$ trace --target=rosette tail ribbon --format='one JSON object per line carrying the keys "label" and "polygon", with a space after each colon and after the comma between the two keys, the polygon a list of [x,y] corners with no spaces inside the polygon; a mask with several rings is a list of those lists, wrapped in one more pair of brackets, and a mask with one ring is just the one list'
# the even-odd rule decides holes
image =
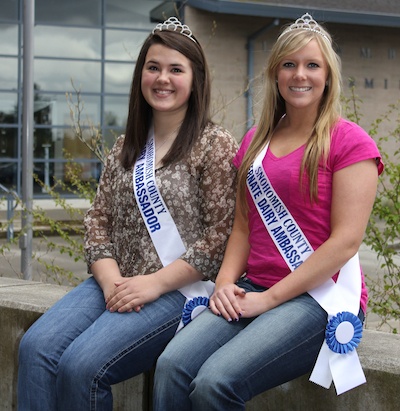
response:
{"label": "rosette tail ribbon", "polygon": [[[360,295],[361,284],[354,279],[358,277],[356,274],[359,269],[359,260],[357,253],[341,270],[336,283],[324,284],[320,287],[309,292],[328,313],[328,321],[325,331],[325,339],[320,350],[315,366],[309,380],[325,388],[329,389],[333,381],[338,395],[350,390],[366,382],[366,380],[356,349],[362,338],[362,324],[357,315],[359,305],[356,296]],[[349,311],[342,311],[332,316],[336,307],[341,307]],[[326,293],[326,287],[330,288],[330,292]]]}
{"label": "rosette tail ribbon", "polygon": [[322,346],[313,371],[309,380],[329,389],[333,380],[338,395],[339,395],[366,382],[365,378],[356,350],[362,336],[362,324],[358,317],[349,312],[342,312],[331,318],[326,327],[325,334],[325,340]]}

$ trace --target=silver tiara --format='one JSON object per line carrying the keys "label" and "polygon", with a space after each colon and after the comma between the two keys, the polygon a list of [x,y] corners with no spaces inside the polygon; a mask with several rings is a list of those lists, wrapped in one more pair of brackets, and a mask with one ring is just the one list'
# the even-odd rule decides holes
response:
{"label": "silver tiara", "polygon": [[324,33],[319,25],[312,17],[309,13],[305,13],[304,15],[299,18],[292,24],[286,29],[283,32],[279,37],[280,37],[289,32],[292,31],[302,29],[300,30],[305,30],[314,32],[319,34],[324,38],[329,41],[330,41],[327,35]]}
{"label": "silver tiara", "polygon": [[165,21],[156,25],[152,32],[154,35],[155,31],[163,31],[167,30],[171,31],[175,31],[189,38],[194,42],[197,43],[195,39],[192,36],[192,32],[188,26],[186,25],[182,25],[182,23],[175,17],[170,17]]}

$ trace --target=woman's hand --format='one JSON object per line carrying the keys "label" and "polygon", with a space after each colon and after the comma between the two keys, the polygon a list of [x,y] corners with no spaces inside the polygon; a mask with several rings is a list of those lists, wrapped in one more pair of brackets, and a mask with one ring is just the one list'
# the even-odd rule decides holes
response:
{"label": "woman's hand", "polygon": [[242,318],[252,318],[257,316],[269,310],[270,308],[267,303],[267,291],[262,292],[249,292],[242,296],[238,296],[239,303],[242,310]]}
{"label": "woman's hand", "polygon": [[242,314],[242,309],[240,303],[240,295],[242,298],[245,294],[245,290],[232,283],[228,283],[223,285],[217,285],[213,294],[210,299],[210,307],[213,313],[217,315],[221,315],[228,321],[234,320],[238,321]]}
{"label": "woman's hand", "polygon": [[106,299],[106,308],[111,312],[119,311],[120,313],[125,312],[139,311],[144,305],[159,298],[162,293],[158,283],[152,274],[147,275],[143,275],[126,278],[124,278],[115,283],[115,288]]}
{"label": "woman's hand", "polygon": [[234,284],[228,284],[217,287],[210,299],[210,307],[213,313],[217,315],[222,315],[228,322],[233,320],[237,321],[241,318],[253,318],[269,310],[266,297],[267,295],[267,291],[261,292],[246,292],[241,288]]}

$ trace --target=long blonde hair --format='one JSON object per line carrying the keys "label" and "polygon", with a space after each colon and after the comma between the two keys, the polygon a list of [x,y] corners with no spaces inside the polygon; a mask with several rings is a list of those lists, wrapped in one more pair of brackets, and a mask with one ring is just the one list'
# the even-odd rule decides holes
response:
{"label": "long blonde hair", "polygon": [[276,82],[278,67],[283,58],[303,48],[312,40],[316,40],[327,63],[328,71],[327,85],[320,103],[318,115],[311,135],[307,142],[302,162],[299,185],[303,179],[304,172],[308,175],[310,189],[309,196],[312,202],[318,201],[318,167],[321,160],[325,163],[329,153],[331,130],[340,117],[341,110],[340,105],[341,83],[341,64],[340,59],[332,46],[332,41],[328,32],[321,27],[321,30],[327,38],[318,33],[308,30],[301,29],[289,31],[280,36],[273,47],[270,54],[265,72],[265,95],[261,118],[250,145],[244,157],[238,173],[238,181],[239,197],[243,210],[246,210],[245,194],[247,173],[253,161],[271,137],[279,121],[285,113],[285,102],[279,92]]}

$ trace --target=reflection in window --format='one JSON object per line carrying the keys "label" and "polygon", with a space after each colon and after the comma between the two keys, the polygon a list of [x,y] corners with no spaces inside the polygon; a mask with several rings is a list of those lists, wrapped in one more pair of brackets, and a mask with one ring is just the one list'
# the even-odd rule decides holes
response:
{"label": "reflection in window", "polygon": [[0,126],[0,159],[18,157],[17,132],[17,128],[5,127]]}
{"label": "reflection in window", "polygon": [[35,5],[35,17],[36,23],[57,23],[69,25],[98,26],[101,24],[101,0],[71,0],[65,1],[43,0],[36,0]]}
{"label": "reflection in window", "polygon": [[[130,88],[136,59],[143,42],[156,24],[150,21],[150,11],[165,2],[154,0],[35,0],[34,55],[34,152],[34,170],[40,178],[52,186],[58,179],[68,183],[71,166],[66,157],[67,152],[81,168],[79,174],[82,180],[98,179],[102,165],[97,158],[74,133],[70,111],[77,99],[76,90],[79,90],[83,109],[80,114],[85,139],[89,141],[91,136],[90,125],[101,131],[106,147],[111,148],[117,137],[125,132]],[[20,190],[21,178],[22,113],[17,111],[22,109],[22,73],[18,74],[22,67],[21,45],[22,22],[19,15],[23,0],[0,0],[1,5],[0,16],[0,184]],[[35,195],[47,194],[35,182]],[[68,104],[66,94],[70,93],[72,101]]]}
{"label": "reflection in window", "polygon": [[14,0],[2,0],[1,3],[1,13],[0,18],[6,20],[17,20],[18,18],[18,1]]}
{"label": "reflection in window", "polygon": [[34,185],[34,194],[46,193],[49,186],[56,192],[66,194],[70,194],[76,190],[76,185],[74,188],[74,182],[77,178],[82,182],[89,182],[93,184],[93,188],[95,188],[101,173],[101,163],[96,160],[81,161],[71,160],[66,160],[62,162],[56,162],[50,159],[46,160],[35,161],[33,167],[35,176]]}
{"label": "reflection in window", "polygon": [[[47,155],[52,160],[62,160],[70,156],[73,158],[78,158],[95,159],[96,157],[88,147],[78,138],[73,129],[69,127],[67,128],[56,127],[48,128],[40,128],[35,128],[34,141],[34,154],[35,159],[45,159]],[[92,130],[88,127],[83,129],[83,134],[86,141],[90,142]]]}
{"label": "reflection in window", "polygon": [[115,143],[118,137],[125,133],[125,129],[124,129],[110,128],[112,129],[108,129],[104,130],[103,134],[105,147],[108,149],[111,149]]}
{"label": "reflection in window", "polygon": [[0,183],[6,187],[15,189],[17,185],[18,153],[18,149],[17,128],[8,128],[0,126]]}
{"label": "reflection in window", "polygon": [[[0,54],[8,55],[17,56],[18,52],[18,26],[16,25],[0,24]],[[1,9],[1,13],[4,11]]]}
{"label": "reflection in window", "polygon": [[35,37],[35,56],[80,58],[91,59],[97,59],[101,58],[101,31],[97,29],[74,28],[51,26],[36,26],[34,31]]}
{"label": "reflection in window", "polygon": [[134,64],[128,64],[106,63],[105,66],[105,91],[108,93],[114,93],[129,94],[132,77],[134,69]]}
{"label": "reflection in window", "polygon": [[[64,129],[62,132],[62,139],[58,140],[57,143],[58,144],[56,152],[59,154],[65,152],[67,157],[70,156],[75,159],[96,159],[95,154],[87,146],[84,142],[79,139],[72,129]],[[83,129],[83,138],[89,145],[93,135],[93,131],[89,128],[85,128],[87,129]],[[65,155],[62,155],[58,158],[65,158]]]}
{"label": "reflection in window", "polygon": [[7,159],[10,161],[4,161],[0,156],[0,183],[8,189],[15,189],[17,186],[17,176],[18,164],[16,159]]}
{"label": "reflection in window", "polygon": [[0,89],[7,90],[16,90],[18,83],[18,62],[17,58],[6,58],[8,57],[0,58]]}
{"label": "reflection in window", "polygon": [[[75,92],[71,92],[67,101],[66,93],[55,94],[51,94],[44,92],[36,92],[34,105],[35,113],[35,123],[38,125],[72,126],[72,123],[70,109],[76,105],[77,101],[77,96]],[[89,96],[84,94],[80,96],[83,106],[81,113],[81,118],[83,125],[98,124],[100,120],[100,96]]]}
{"label": "reflection in window", "polygon": [[105,52],[106,60],[122,60],[135,61],[144,42],[151,31],[137,31],[115,30],[106,30],[106,45]]}
{"label": "reflection in window", "polygon": [[[125,128],[127,119],[129,99],[128,95],[124,96],[109,96],[105,97],[104,108],[105,113],[108,113],[108,117],[105,117],[105,125],[110,127],[111,126],[115,126]],[[108,121],[112,119],[112,122]]]}
{"label": "reflection in window", "polygon": [[35,78],[34,82],[39,85],[42,90],[50,90],[66,92],[73,92],[71,81],[73,81],[74,85],[83,92],[99,92],[101,87],[100,78],[101,68],[100,63],[94,62],[65,61],[41,59],[36,59],[34,65],[34,72]]}
{"label": "reflection in window", "polygon": [[[99,162],[97,158],[84,142],[79,139],[71,129],[50,129],[35,128],[34,133],[34,173],[41,182],[49,186],[53,186],[57,180],[66,182],[70,178],[69,174],[74,170],[77,170],[79,177],[82,181],[88,181],[92,179],[98,179],[99,175]],[[86,142],[90,142],[93,132],[89,129],[83,129],[83,137]],[[37,184],[36,192],[40,192],[40,188],[41,184]],[[0,165],[2,160],[0,157]]]}
{"label": "reflection in window", "polygon": [[150,20],[150,11],[162,3],[162,1],[124,0],[106,0],[106,26],[143,28],[148,29],[153,28],[153,24]]}
{"label": "reflection in window", "polygon": [[0,93],[0,124],[17,124],[17,93]]}

